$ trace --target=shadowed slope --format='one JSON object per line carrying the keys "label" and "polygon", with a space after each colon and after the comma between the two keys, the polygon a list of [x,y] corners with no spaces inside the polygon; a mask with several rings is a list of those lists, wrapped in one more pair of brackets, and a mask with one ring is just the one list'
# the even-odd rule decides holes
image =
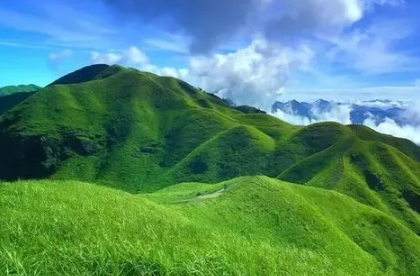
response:
{"label": "shadowed slope", "polygon": [[0,97],[0,116],[4,113],[25,100],[37,92],[17,92],[19,93],[14,93],[9,95]]}

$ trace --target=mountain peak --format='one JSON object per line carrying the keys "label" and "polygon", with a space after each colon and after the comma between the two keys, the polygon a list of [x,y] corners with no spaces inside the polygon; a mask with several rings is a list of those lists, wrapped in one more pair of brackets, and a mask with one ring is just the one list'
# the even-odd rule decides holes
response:
{"label": "mountain peak", "polygon": [[86,66],[69,74],[62,77],[51,84],[52,85],[57,85],[74,84],[86,82],[94,80],[108,77],[117,73],[125,68],[117,65],[110,66],[105,64],[96,64],[94,65]]}

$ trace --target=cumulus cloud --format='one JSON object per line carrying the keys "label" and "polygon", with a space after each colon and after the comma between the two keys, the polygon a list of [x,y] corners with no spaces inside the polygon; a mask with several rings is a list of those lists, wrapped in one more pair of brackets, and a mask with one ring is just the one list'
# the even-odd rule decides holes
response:
{"label": "cumulus cloud", "polygon": [[328,111],[322,110],[319,108],[315,107],[310,110],[313,116],[312,118],[305,117],[295,114],[289,112],[285,112],[278,110],[271,114],[283,120],[292,124],[306,126],[314,123],[331,121],[332,122],[337,122],[343,124],[351,124],[350,113],[352,109],[350,104],[342,104],[340,105],[333,105]]}
{"label": "cumulus cloud", "polygon": [[374,119],[368,118],[363,124],[377,131],[382,133],[391,135],[396,137],[408,139],[419,145],[420,145],[420,126],[407,125],[401,126],[397,124],[394,120],[387,118],[381,123],[377,125]]}
{"label": "cumulus cloud", "polygon": [[293,67],[304,66],[309,63],[313,56],[313,52],[305,45],[301,45],[295,48],[284,47],[281,45],[275,45],[270,43],[264,39],[255,39],[248,47],[226,54],[219,54],[208,57],[203,56],[191,58],[187,76],[184,76],[190,81],[211,92],[218,94],[220,97],[229,99],[240,105],[244,104],[249,105],[256,106],[265,110],[269,110],[279,94],[283,93],[283,88],[289,76],[289,72]]}
{"label": "cumulus cloud", "polygon": [[[326,33],[337,32],[346,27],[358,21],[363,17],[364,9],[363,1],[355,0],[287,0],[283,1],[272,1],[272,5],[277,5],[277,12],[271,15],[271,18],[264,27],[270,38],[276,39],[289,36],[295,37],[298,35],[313,33]],[[266,8],[272,9],[271,5]]]}
{"label": "cumulus cloud", "polygon": [[409,119],[412,123],[413,124],[417,126],[420,126],[420,100],[415,100],[408,105],[403,114],[404,117]]}
{"label": "cumulus cloud", "polygon": [[112,51],[104,53],[94,52],[91,53],[91,59],[92,63],[97,64],[103,63],[112,65],[117,63],[127,65],[139,65],[148,64],[149,62],[147,55],[138,48],[134,46],[130,46],[126,51]]}
{"label": "cumulus cloud", "polygon": [[283,88],[289,76],[289,70],[295,67],[303,67],[308,64],[313,56],[313,52],[303,44],[293,48],[271,43],[262,38],[256,38],[250,45],[242,49],[226,54],[217,54],[210,56],[191,56],[189,60],[189,67],[180,69],[168,67],[161,68],[150,62],[148,57],[137,48],[133,46],[126,51],[103,53],[94,52],[91,57],[92,63],[121,64],[133,66],[141,70],[155,73],[160,75],[171,76],[185,80],[210,92],[218,94],[221,98],[228,98],[238,104],[243,104],[255,106],[268,111],[279,95],[283,92]]}
{"label": "cumulus cloud", "polygon": [[[240,104],[254,105],[268,111],[277,94],[284,92],[292,73],[300,73],[319,80],[319,73],[326,67],[340,65],[340,69],[358,70],[363,73],[379,74],[405,70],[416,62],[407,54],[394,52],[393,42],[407,38],[409,33],[401,24],[373,22],[378,27],[362,24],[363,28],[354,29],[354,25],[378,6],[402,4],[404,0],[213,0],[102,0],[111,11],[120,16],[121,21],[131,26],[136,23],[140,26],[152,25],[161,32],[172,34],[163,39],[146,38],[145,42],[150,46],[167,51],[183,53],[190,51],[189,66],[181,70],[173,68],[159,68],[149,62],[135,63],[139,69],[182,78],[211,92],[215,92]],[[94,59],[114,63],[127,63],[127,55],[114,53],[95,55]],[[219,51],[231,43],[243,45],[227,51]],[[334,76],[318,85],[328,85],[331,80],[339,82],[335,72]],[[252,42],[244,46],[244,40]]]}
{"label": "cumulus cloud", "polygon": [[186,69],[180,69],[169,67],[159,67],[153,64],[145,53],[136,46],[131,46],[126,50],[122,50],[116,51],[116,50],[104,52],[91,52],[91,58],[90,63],[95,64],[106,64],[111,65],[118,64],[133,67],[143,71],[151,72],[159,75],[166,76],[170,76],[178,78],[187,80],[189,76],[189,71]]}
{"label": "cumulus cloud", "polygon": [[102,0],[111,7],[111,10],[119,12],[121,19],[136,20],[141,24],[154,23],[162,23],[171,26],[171,31],[176,30],[191,37],[190,50],[194,53],[207,53],[224,42],[242,31],[249,33],[264,33],[271,41],[298,34],[304,34],[336,32],[360,20],[366,11],[376,5],[393,4],[400,1],[392,0],[265,0],[180,0],[176,1],[170,0]]}
{"label": "cumulus cloud", "polygon": [[214,0],[210,1],[204,0],[179,0],[175,1],[171,0],[102,0],[114,10],[120,12],[121,19],[138,20],[139,24],[156,23],[167,21],[173,30],[186,33],[193,38],[191,45],[191,51],[195,53],[200,52],[208,52],[214,45],[219,43],[244,26],[250,13],[260,0]]}

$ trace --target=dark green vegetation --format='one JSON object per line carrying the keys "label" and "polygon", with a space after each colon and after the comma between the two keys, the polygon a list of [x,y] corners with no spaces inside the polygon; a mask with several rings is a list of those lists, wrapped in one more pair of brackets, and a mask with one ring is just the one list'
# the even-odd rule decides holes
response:
{"label": "dark green vegetation", "polygon": [[28,98],[41,88],[35,85],[20,85],[16,86],[8,86],[1,88],[0,89],[0,116],[4,113],[12,108],[16,105],[22,102]]}
{"label": "dark green vegetation", "polygon": [[[0,229],[0,270],[27,275],[63,274],[78,275],[420,275],[420,148],[409,141],[379,134],[363,126],[344,126],[333,122],[301,127],[292,126],[252,107],[232,107],[225,101],[174,78],[163,77],[117,66],[96,65],[84,68],[62,78],[27,98],[15,102],[0,118],[0,179],[11,181],[19,179],[51,179],[46,181],[3,184],[0,188],[0,223],[5,226]],[[77,181],[99,184],[113,189],[82,183]]]}
{"label": "dark green vegetation", "polygon": [[1,97],[0,98],[0,116],[7,111],[11,109],[18,104],[22,102],[37,92],[19,92],[21,93],[16,93],[9,95]]}
{"label": "dark green vegetation", "polygon": [[41,87],[31,84],[30,85],[26,85],[8,86],[0,88],[0,97],[1,97],[14,94],[17,93],[21,93],[34,92],[40,89]]}

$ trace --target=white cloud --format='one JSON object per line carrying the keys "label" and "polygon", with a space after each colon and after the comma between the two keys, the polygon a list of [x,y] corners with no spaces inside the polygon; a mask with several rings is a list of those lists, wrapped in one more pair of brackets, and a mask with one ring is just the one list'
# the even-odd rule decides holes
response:
{"label": "white cloud", "polygon": [[404,109],[410,106],[412,101],[408,100],[390,100],[386,101],[380,100],[374,100],[372,101],[356,101],[355,103],[359,105],[362,105],[368,107],[373,107],[377,108],[382,109],[399,108]]}
{"label": "white cloud", "polygon": [[134,46],[125,51],[103,53],[93,52],[91,56],[92,63],[121,64],[133,66],[141,70],[167,76],[177,77],[217,94],[222,97],[231,99],[236,103],[256,106],[268,110],[275,101],[278,94],[282,92],[290,71],[293,67],[305,67],[311,60],[313,53],[308,47],[303,44],[295,48],[283,47],[279,44],[272,44],[264,39],[260,38],[254,40],[248,47],[226,54],[218,54],[211,56],[196,56],[190,57],[189,66],[181,69],[168,67],[160,68],[151,63],[146,55]]}
{"label": "white cloud", "polygon": [[418,99],[417,99],[413,101],[407,106],[403,115],[405,118],[409,118],[412,123],[417,126],[420,126],[420,100]]}
{"label": "white cloud", "polygon": [[318,121],[311,120],[308,118],[300,116],[293,114],[287,113],[280,110],[276,111],[278,112],[272,113],[272,115],[282,120],[291,124],[303,126],[306,126],[317,122]]}
{"label": "white cloud", "polygon": [[145,64],[149,62],[149,60],[145,53],[144,53],[136,47],[132,46],[131,46],[126,53],[126,56],[127,62],[135,64]]}
{"label": "white cloud", "polygon": [[348,33],[341,34],[336,36],[321,36],[320,38],[333,44],[333,48],[328,52],[327,56],[331,61],[340,63],[343,67],[352,68],[363,73],[374,74],[380,74],[406,71],[416,69],[419,61],[417,58],[413,58],[412,54],[395,50],[395,45],[407,38],[412,34],[413,28],[410,22],[402,20],[385,20],[377,21],[367,28],[363,29],[355,29]]}
{"label": "white cloud", "polygon": [[[386,118],[382,121],[378,123],[376,119],[373,115],[368,117],[362,124],[369,127],[376,131],[396,137],[408,139],[419,145],[420,145],[420,102],[414,102],[410,103],[403,101],[384,103],[376,107],[385,109],[394,106],[394,104],[401,108],[406,108],[403,114],[406,123],[403,125],[397,123],[394,119]],[[350,112],[352,111],[351,103],[336,105],[330,111],[324,112],[314,109],[311,110],[315,119],[311,119],[286,112],[278,111],[272,114],[273,115],[289,123],[299,125],[309,125],[314,123],[330,121],[346,124],[351,124]],[[368,106],[372,103],[358,102],[364,106]]]}
{"label": "white cloud", "polygon": [[310,63],[314,53],[308,47],[303,44],[294,48],[284,47],[279,44],[273,44],[263,39],[259,38],[254,40],[249,46],[231,53],[214,55],[210,57],[191,57],[186,79],[211,92],[217,93],[221,97],[228,98],[238,104],[244,104],[256,106],[263,109],[268,110],[279,94],[283,92],[284,86],[289,76],[289,71],[295,67],[303,67]]}
{"label": "white cloud", "polygon": [[123,57],[122,56],[122,55],[110,52],[111,53],[105,53],[93,52],[92,51],[91,56],[92,63],[97,64],[101,63],[106,64],[115,64],[121,61]]}
{"label": "white cloud", "polygon": [[414,126],[410,125],[400,126],[392,119],[386,118],[384,122],[383,122],[376,126],[374,119],[367,119],[363,124],[379,132],[397,137],[401,138],[405,138],[410,140],[417,144],[420,144],[420,126]]}
{"label": "white cloud", "polygon": [[[310,48],[303,44],[296,48],[284,47],[278,44],[271,43],[264,39],[259,38],[254,40],[249,46],[237,51],[226,54],[218,54],[208,57],[203,56],[191,57],[189,67],[180,69],[168,67],[161,68],[152,64],[147,56],[139,49],[133,46],[126,50],[103,53],[92,52],[92,63],[120,63],[133,66],[141,70],[147,71],[162,75],[175,77],[188,81],[194,85],[202,87],[211,92],[216,92],[220,96],[229,98],[238,104],[246,104],[256,106],[266,110],[270,109],[271,105],[276,99],[279,93],[282,93],[289,75],[289,71],[295,67],[304,68],[310,65],[314,54]],[[365,102],[355,102],[367,106],[374,106],[380,108],[389,108],[394,107],[407,108],[405,116],[413,122],[417,121],[418,125],[399,126],[396,122],[388,118],[379,124],[372,118],[367,119],[364,124],[380,132],[398,137],[410,139],[416,143],[420,143],[420,102],[415,102],[410,105],[406,100],[384,102],[377,101]],[[350,116],[352,101],[345,104],[336,105],[326,112],[315,108],[311,110],[316,119],[310,119],[278,111],[274,115],[287,122],[299,125],[307,125],[318,122],[333,121],[345,124],[351,124]],[[397,92],[399,88],[393,87],[362,88],[360,93],[376,93],[380,91],[385,95]],[[406,87],[411,92],[419,90],[415,87]]]}
{"label": "white cloud", "polygon": [[68,49],[65,49],[57,52],[53,52],[49,54],[49,60],[54,61],[65,59],[71,57],[73,55],[73,51]]}
{"label": "white cloud", "polygon": [[327,121],[337,122],[343,124],[351,124],[350,113],[352,109],[350,104],[345,104],[341,105],[334,105],[330,110],[326,112],[316,108],[310,109],[315,119],[312,119],[294,114],[287,113],[279,110],[271,114],[277,117],[284,121],[297,125],[302,125],[304,126],[320,122],[329,122]]}
{"label": "white cloud", "polygon": [[117,63],[127,65],[141,65],[148,64],[149,60],[146,54],[136,47],[131,45],[127,50],[123,51],[110,51],[105,53],[93,52],[91,54],[91,59],[92,63],[97,64],[101,63],[108,64],[112,65]]}

